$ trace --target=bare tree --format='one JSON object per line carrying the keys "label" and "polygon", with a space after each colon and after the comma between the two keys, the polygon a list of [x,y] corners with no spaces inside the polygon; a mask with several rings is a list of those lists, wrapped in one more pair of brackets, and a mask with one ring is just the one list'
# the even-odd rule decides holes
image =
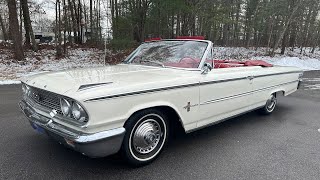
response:
{"label": "bare tree", "polygon": [[57,57],[61,57],[62,55],[62,50],[61,43],[62,45],[61,35],[62,37],[61,32],[61,7],[60,0],[56,0],[56,55]]}
{"label": "bare tree", "polygon": [[1,13],[0,14],[0,24],[3,34],[4,39],[5,41],[8,40],[7,31],[5,26],[3,20]]}
{"label": "bare tree", "polygon": [[15,56],[16,59],[19,60],[23,60],[24,58],[24,54],[22,44],[22,40],[21,33],[13,33],[15,32],[19,32],[19,25],[17,11],[16,1],[12,0],[7,0],[8,7],[9,11],[9,25],[12,41],[13,39],[13,49]]}
{"label": "bare tree", "polygon": [[28,2],[27,0],[21,0],[21,4],[23,12],[23,16],[25,29],[26,33],[26,44],[30,45],[30,38],[32,42],[32,47],[34,51],[37,51],[38,49],[35,39],[34,33],[33,30],[31,23],[29,11]]}
{"label": "bare tree", "polygon": [[94,28],[93,25],[94,25],[93,22],[93,0],[90,0],[90,40],[93,40],[94,39],[93,34],[94,33],[93,28]]}

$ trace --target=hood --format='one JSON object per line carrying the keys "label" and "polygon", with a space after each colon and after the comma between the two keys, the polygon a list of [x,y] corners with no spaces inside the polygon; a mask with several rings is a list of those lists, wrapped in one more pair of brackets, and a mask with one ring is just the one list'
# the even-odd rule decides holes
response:
{"label": "hood", "polygon": [[130,92],[131,88],[136,90],[148,88],[148,84],[152,87],[157,86],[164,86],[164,83],[185,79],[180,77],[183,76],[194,77],[189,75],[192,73],[201,73],[197,71],[190,71],[167,68],[147,66],[137,65],[130,65],[120,64],[120,65],[92,68],[75,69],[63,71],[44,73],[31,76],[22,81],[26,83],[26,84],[60,94],[75,98],[76,96],[84,98],[92,96],[92,91],[96,91],[95,96],[99,96],[99,91],[104,91],[100,93],[106,95],[117,93],[126,92]]}

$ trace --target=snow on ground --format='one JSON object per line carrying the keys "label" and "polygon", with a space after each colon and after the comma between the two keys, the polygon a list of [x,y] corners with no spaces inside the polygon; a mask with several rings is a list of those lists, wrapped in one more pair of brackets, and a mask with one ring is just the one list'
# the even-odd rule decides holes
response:
{"label": "snow on ground", "polygon": [[214,53],[215,59],[221,59],[226,60],[224,59],[238,60],[242,61],[251,59],[256,60],[263,60],[267,62],[275,65],[284,66],[291,66],[298,67],[305,70],[320,70],[320,51],[318,47],[314,53],[309,52],[312,50],[309,48],[304,48],[300,55],[300,48],[295,48],[292,52],[291,49],[287,49],[285,55],[280,55],[280,49],[276,51],[276,55],[273,57],[267,55],[269,49],[265,48],[251,48],[247,49],[242,47],[216,47]]}
{"label": "snow on ground", "polygon": [[95,49],[82,49],[73,49],[68,51],[68,56],[61,59],[55,59],[55,50],[47,50],[49,49],[41,50],[36,53],[29,51],[25,53],[26,57],[25,61],[18,62],[13,60],[13,56],[8,49],[0,49],[0,84],[13,84],[17,82],[21,77],[30,75],[46,71],[55,71],[68,69],[75,68],[92,67],[103,66],[104,60],[104,51],[99,50]]}
{"label": "snow on ground", "polygon": [[0,85],[4,85],[15,84],[20,84],[21,82],[22,81],[12,80],[2,80],[1,82],[0,80]]}
{"label": "snow on ground", "polygon": [[291,66],[298,67],[305,70],[319,70],[320,68],[320,61],[317,59],[311,59],[313,58],[306,59],[302,59],[295,57],[284,57],[282,58],[261,58],[259,59],[264,60],[270,63],[275,65],[286,66]]}
{"label": "snow on ground", "polygon": [[[47,71],[55,71],[75,68],[92,67],[103,66],[104,60],[104,50],[85,48],[69,49],[66,57],[59,59],[55,59],[55,50],[45,49],[38,51],[40,52],[35,53],[31,51],[26,52],[26,60],[19,62],[13,60],[13,56],[10,50],[6,48],[0,48],[0,84],[11,84],[18,83],[21,77]],[[275,57],[269,57],[267,51],[270,49],[264,48],[248,48],[248,49],[241,47],[214,47],[214,59],[231,60],[245,61],[250,59],[259,60],[263,60],[275,65],[288,66],[294,66],[299,67],[305,70],[320,70],[320,50],[318,47],[314,53],[310,53],[310,48],[305,48],[300,55],[300,49],[296,48],[292,51],[288,48],[283,56],[279,54],[280,50],[277,51]],[[109,57],[114,57],[111,51],[107,51]]]}

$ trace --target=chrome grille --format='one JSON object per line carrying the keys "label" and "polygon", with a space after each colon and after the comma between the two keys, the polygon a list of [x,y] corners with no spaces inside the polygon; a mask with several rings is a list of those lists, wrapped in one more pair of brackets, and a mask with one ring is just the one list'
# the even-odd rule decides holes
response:
{"label": "chrome grille", "polygon": [[56,110],[58,114],[62,115],[62,112],[60,106],[60,99],[62,96],[48,91],[33,87],[29,87],[31,88],[31,92],[29,97],[36,103],[41,106],[49,109],[50,111],[54,109],[55,110]]}
{"label": "chrome grille", "polygon": [[29,90],[26,92],[25,90],[24,92],[23,98],[27,103],[31,104],[35,108],[43,112],[49,113],[53,110],[56,110],[57,114],[56,118],[60,120],[63,120],[71,124],[78,126],[82,126],[86,123],[88,122],[88,116],[85,111],[85,120],[82,122],[77,121],[73,116],[64,116],[61,110],[60,105],[60,99],[62,98],[67,100],[70,102],[74,102],[74,100],[68,97],[51,92],[46,90],[40,89],[35,87],[27,86]]}

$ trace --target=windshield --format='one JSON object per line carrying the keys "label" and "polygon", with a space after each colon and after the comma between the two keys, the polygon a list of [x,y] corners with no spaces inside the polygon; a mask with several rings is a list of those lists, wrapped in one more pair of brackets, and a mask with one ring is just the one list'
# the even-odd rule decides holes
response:
{"label": "windshield", "polygon": [[126,63],[140,64],[144,65],[157,66],[169,67],[192,68],[198,68],[199,64],[208,45],[208,43],[199,41],[158,41],[156,42],[145,43],[141,45],[127,58]]}

